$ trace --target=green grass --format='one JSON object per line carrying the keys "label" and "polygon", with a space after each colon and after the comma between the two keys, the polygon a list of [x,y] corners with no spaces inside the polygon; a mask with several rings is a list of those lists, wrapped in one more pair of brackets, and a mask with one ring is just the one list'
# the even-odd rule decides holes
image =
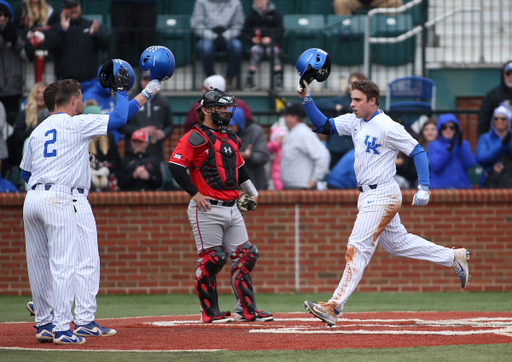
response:
{"label": "green grass", "polygon": [[[59,361],[88,362],[93,358],[106,362],[117,361],[220,361],[224,362],[257,361],[267,362],[274,361],[292,362],[305,361],[311,362],[322,361],[364,362],[368,361],[391,362],[437,362],[454,361],[475,362],[507,362],[512,361],[512,337],[509,344],[430,347],[375,349],[345,349],[341,350],[233,352],[225,351],[206,353],[179,352],[175,353],[135,353],[48,351],[22,351],[0,350],[0,361]],[[344,312],[404,311],[512,311],[512,292],[454,292],[447,293],[354,293],[345,307]],[[123,317],[198,314],[198,301],[195,295],[181,295],[98,295],[98,311],[96,315],[98,319]],[[257,300],[259,308],[273,312],[305,312],[302,304],[305,299],[326,301],[331,294],[257,294]],[[8,296],[0,296],[0,322],[33,321],[25,309],[30,297]],[[234,298],[232,294],[221,294],[218,299],[222,310],[233,310]]]}
{"label": "green grass", "polygon": [[95,358],[103,362],[133,361],[144,362],[177,361],[200,362],[239,362],[243,361],[266,362],[332,362],[336,361],[351,362],[412,362],[445,362],[450,361],[477,362],[511,362],[512,345],[502,344],[494,345],[481,345],[399,348],[368,349],[319,350],[289,351],[253,351],[249,352],[237,351],[233,352],[223,351],[208,353],[183,352],[169,353],[94,352],[44,351],[10,351],[0,350],[0,357],[1,361],[18,362],[32,361],[43,362],[69,362],[90,361]]}
{"label": "green grass", "polygon": [[[403,311],[512,311],[512,292],[451,292],[443,293],[354,293],[350,298],[345,307],[344,312]],[[199,303],[195,294],[176,294],[174,295],[101,295],[97,296],[98,304],[98,310],[96,314],[98,319],[140,316],[151,316],[199,314]],[[327,301],[331,295],[327,294],[260,294],[256,295],[258,307],[275,313],[280,312],[304,312],[303,301],[307,299],[315,301]],[[24,307],[31,297],[9,296],[0,296],[0,322],[34,321],[30,316]],[[234,294],[220,294],[219,303],[222,310],[233,310]]]}

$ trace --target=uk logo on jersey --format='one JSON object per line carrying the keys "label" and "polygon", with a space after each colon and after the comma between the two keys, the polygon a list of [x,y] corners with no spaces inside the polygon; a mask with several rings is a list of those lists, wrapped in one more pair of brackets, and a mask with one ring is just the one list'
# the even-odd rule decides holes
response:
{"label": "uk logo on jersey", "polygon": [[377,144],[377,139],[376,137],[372,137],[372,141],[370,143],[370,136],[368,135],[367,134],[364,142],[367,147],[366,152],[371,153],[372,150],[374,153],[375,154],[380,154],[380,151],[376,150],[380,147],[381,147],[381,144]]}

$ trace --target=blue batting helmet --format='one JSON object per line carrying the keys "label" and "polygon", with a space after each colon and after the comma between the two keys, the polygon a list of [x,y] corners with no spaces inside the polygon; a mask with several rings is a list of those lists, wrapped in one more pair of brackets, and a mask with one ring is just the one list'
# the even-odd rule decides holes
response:
{"label": "blue batting helmet", "polygon": [[135,80],[135,75],[133,69],[129,63],[123,60],[119,59],[114,59],[106,62],[100,69],[99,73],[99,77],[100,85],[104,88],[113,88],[113,83],[119,69],[123,68],[127,69],[130,77],[128,87],[128,91],[133,87]]}
{"label": "blue batting helmet", "polygon": [[145,71],[149,70],[150,72],[151,80],[156,79],[164,81],[172,77],[176,64],[173,53],[165,46],[149,46],[142,54],[139,61],[139,65],[141,70]]}
{"label": "blue batting helmet", "polygon": [[320,82],[326,81],[330,73],[331,63],[328,53],[321,49],[317,48],[312,48],[303,52],[299,57],[296,64],[296,68],[300,77],[299,83],[302,87],[302,80],[310,84],[314,79]]}

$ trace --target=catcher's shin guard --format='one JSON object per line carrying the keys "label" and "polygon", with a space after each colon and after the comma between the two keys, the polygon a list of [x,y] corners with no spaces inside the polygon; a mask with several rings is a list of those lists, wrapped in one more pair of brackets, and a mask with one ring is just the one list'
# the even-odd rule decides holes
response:
{"label": "catcher's shin guard", "polygon": [[256,304],[252,285],[252,281],[250,273],[253,269],[259,256],[259,252],[256,246],[247,241],[238,247],[234,255],[230,256],[233,260],[237,260],[237,264],[231,271],[233,287],[241,303],[243,310],[243,316],[248,322],[256,319],[258,310]]}
{"label": "catcher's shin guard", "polygon": [[201,253],[196,272],[195,289],[200,301],[202,312],[202,321],[208,323],[214,323],[217,321],[226,320],[225,316],[230,316],[230,312],[220,312],[218,304],[218,295],[217,291],[216,276],[227,262],[227,258],[226,254],[221,247],[213,247]]}

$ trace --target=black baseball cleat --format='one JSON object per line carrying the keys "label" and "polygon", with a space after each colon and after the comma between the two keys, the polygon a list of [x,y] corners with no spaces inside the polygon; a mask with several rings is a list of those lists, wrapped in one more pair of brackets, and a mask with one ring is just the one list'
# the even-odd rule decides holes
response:
{"label": "black baseball cleat", "polygon": [[255,314],[256,316],[253,320],[249,320],[245,318],[244,319],[243,312],[236,312],[235,315],[235,321],[242,322],[264,322],[273,321],[274,319],[272,313],[267,312],[262,310],[257,310]]}
{"label": "black baseball cleat", "polygon": [[211,317],[207,315],[204,311],[202,311],[201,316],[201,321],[205,323],[229,323],[233,320],[228,318],[226,318],[232,314],[228,311],[225,311],[217,312],[212,316]]}

